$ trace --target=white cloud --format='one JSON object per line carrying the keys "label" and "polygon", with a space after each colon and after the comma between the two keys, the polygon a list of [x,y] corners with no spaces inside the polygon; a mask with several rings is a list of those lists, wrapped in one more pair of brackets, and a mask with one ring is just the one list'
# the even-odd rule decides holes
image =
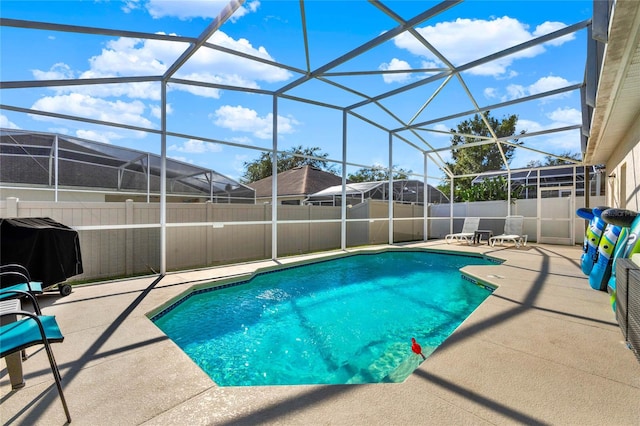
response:
{"label": "white cloud", "polygon": [[67,79],[71,79],[75,78],[75,73],[67,64],[61,63],[56,63],[48,70],[50,71],[32,70],[33,77],[39,80],[50,80]]}
{"label": "white cloud", "polygon": [[497,89],[489,87],[484,89],[483,93],[485,97],[485,98],[490,99],[497,98]]}
{"label": "white cloud", "polygon": [[442,65],[437,63],[434,61],[430,61],[422,60],[421,63],[421,67],[425,69],[434,68],[442,68]]}
{"label": "white cloud", "polygon": [[[139,101],[125,102],[120,100],[114,101],[109,101],[76,93],[66,95],[48,96],[38,100],[33,104],[32,109],[70,115],[87,118],[95,119],[103,121],[152,128],[154,124],[142,116],[145,111],[145,105]],[[54,121],[58,119],[42,116],[33,115],[33,118],[44,121]]]}
{"label": "white cloud", "polygon": [[[152,116],[159,119],[161,118],[162,108],[161,110],[161,105],[149,105],[149,108]],[[171,104],[167,103],[166,106],[166,111],[167,115],[169,115],[173,113],[173,109]]]}
{"label": "white cloud", "polygon": [[4,128],[13,129],[19,129],[21,128],[14,123],[9,120],[4,114],[0,114],[0,127]]}
{"label": "white cloud", "polygon": [[90,69],[84,73],[82,77],[100,77],[124,75],[162,75],[166,70],[168,65],[176,59],[187,47],[187,43],[158,40],[144,40],[124,37],[108,41],[100,54],[89,58]]}
{"label": "white cloud", "polygon": [[536,121],[524,119],[519,119],[517,123],[517,133],[521,130],[526,130],[528,133],[541,131],[543,130],[574,125],[578,125],[582,123],[582,116],[580,111],[574,108],[566,107],[562,108],[558,108],[551,112],[545,114],[546,117],[550,119],[549,123],[544,125]]}
{"label": "white cloud", "polygon": [[[548,152],[552,153],[573,152],[580,152],[580,129],[553,133],[522,139],[526,146]],[[545,115],[550,121],[544,124],[532,120],[522,119],[518,120],[516,131],[518,133],[522,130],[526,130],[527,134],[581,123],[581,112],[573,108],[566,108],[559,108]],[[518,150],[522,154],[518,154],[518,162],[512,165],[516,167],[524,166],[529,161],[538,160],[542,160],[543,155],[533,154],[529,151],[523,150]]]}
{"label": "white cloud", "polygon": [[432,129],[438,131],[436,132],[431,132],[429,133],[429,137],[436,138],[434,137],[443,138],[451,138],[450,134],[446,134],[440,133],[438,132],[445,132],[449,133],[451,130],[447,125],[443,124],[436,124],[432,126]]}
{"label": "white cloud", "polygon": [[[454,65],[462,65],[491,54],[530,40],[537,36],[555,30],[565,25],[561,23],[544,23],[537,27],[534,32],[529,32],[527,25],[507,16],[489,20],[459,18],[455,20],[415,29]],[[545,50],[544,45],[538,45],[474,68],[468,71],[473,74],[480,75],[501,76],[509,74],[509,68],[514,60],[522,58],[531,58],[542,54]],[[421,43],[407,31],[394,38],[394,42],[397,47],[407,50],[415,55],[424,57],[439,62],[435,56]],[[559,45],[571,39],[571,37],[564,37],[545,44]]]}
{"label": "white cloud", "polygon": [[[248,132],[261,139],[268,139],[272,137],[273,127],[273,116],[271,112],[261,118],[257,112],[258,111],[240,106],[234,106],[226,105],[219,108],[208,117],[213,120],[215,125],[235,131]],[[278,116],[278,134],[289,134],[295,132],[294,127],[301,124],[291,116],[286,117],[282,116]]]}
{"label": "white cloud", "polygon": [[[139,83],[75,86],[62,86],[50,88],[56,95],[44,97],[34,103],[32,108],[95,119],[144,127],[152,127],[152,122],[143,115],[148,112],[149,117],[160,118],[160,110],[156,103],[145,106],[140,100],[160,101],[161,97],[160,82],[143,82]],[[100,54],[88,59],[89,69],[78,72],[65,63],[56,63],[48,70],[31,70],[36,79],[100,78],[124,76],[159,76],[165,73],[169,65],[179,57],[187,47],[187,43],[120,38],[106,43]],[[275,82],[289,79],[291,75],[288,71],[208,49],[202,49],[183,65],[175,77],[257,88],[259,81]],[[253,47],[247,39],[236,40],[219,31],[208,41],[269,60],[273,59],[263,46]],[[175,84],[170,84],[169,89],[186,91],[198,96],[220,98],[219,89]],[[281,124],[281,133],[287,133],[295,123],[285,118]],[[103,141],[110,139],[110,135],[98,135],[93,133],[87,138]],[[52,118],[38,116],[34,119],[45,121],[57,121]],[[134,101],[122,101],[125,96]],[[167,111],[170,115],[172,109],[169,104]],[[264,133],[256,132],[263,137]]]}
{"label": "white cloud", "polygon": [[[528,86],[513,84],[506,86],[506,94],[501,97],[501,101],[505,101],[520,98],[527,96],[534,95],[569,86],[573,83],[561,77],[553,76],[549,76],[541,78],[532,84]],[[569,97],[571,94],[569,91],[564,93],[547,97],[541,99],[542,102],[546,102],[553,99],[557,99]]]}
{"label": "white cloud", "polygon": [[[146,40],[127,38],[119,38],[106,43],[100,54],[88,59],[89,69],[81,72],[72,70],[69,66],[63,63],[55,63],[49,71],[32,70],[35,79],[100,78],[128,76],[162,76],[168,68],[188,47],[187,43],[158,40]],[[259,88],[259,81],[273,83],[287,80],[292,77],[289,71],[211,49],[202,48],[195,54],[176,72],[175,77],[184,79],[251,88]],[[58,93],[80,93],[97,97],[126,96],[133,99],[143,99],[160,100],[161,86],[157,81],[137,83],[95,85],[53,88]],[[236,40],[221,31],[217,31],[208,41],[227,48],[268,60],[274,60],[263,46],[255,47],[246,39],[242,38]],[[220,98],[219,89],[174,84],[169,86],[170,89],[187,91],[198,96]]]}
{"label": "white cloud", "polygon": [[194,161],[183,156],[178,156],[166,155],[170,158],[181,162],[190,164],[194,164]]}
{"label": "white cloud", "polygon": [[516,127],[516,134],[524,130],[528,133],[532,133],[540,131],[544,129],[544,128],[541,124],[537,122],[532,120],[522,119],[518,119]]}
{"label": "white cloud", "polygon": [[524,86],[515,84],[511,84],[506,87],[506,90],[507,94],[502,100],[504,101],[510,99],[515,99],[523,97],[527,95],[527,90]]}
{"label": "white cloud", "polygon": [[123,5],[121,6],[121,10],[125,13],[130,13],[134,10],[140,9],[140,7],[139,0],[123,0]]}
{"label": "white cloud", "polygon": [[[157,19],[165,17],[176,17],[182,20],[186,20],[192,18],[216,18],[229,2],[228,0],[182,0],[178,1],[158,0],[150,0],[144,4],[146,9],[153,18]],[[234,13],[230,19],[233,22],[249,13],[257,11],[260,5],[260,1],[252,1],[240,6]]]}
{"label": "white cloud", "polygon": [[[394,58],[388,63],[383,63],[379,66],[379,70],[385,71],[390,70],[410,70],[411,68],[408,62]],[[393,83],[402,83],[407,81],[411,79],[411,73],[394,74],[384,74],[382,75],[384,82],[388,84]]]}
{"label": "white cloud", "polygon": [[[537,26],[533,33],[534,36],[537,37],[542,36],[566,27],[565,23],[557,22],[553,22],[547,21],[542,24]],[[576,38],[573,33],[550,41],[545,43],[545,45],[559,46]]]}
{"label": "white cloud", "polygon": [[181,145],[172,145],[167,149],[170,151],[175,151],[187,153],[193,153],[198,154],[210,152],[220,152],[224,149],[219,144],[207,142],[192,139],[185,142]]}
{"label": "white cloud", "polygon": [[88,130],[84,130],[80,129],[75,132],[75,136],[88,140],[106,143],[111,143],[112,141],[124,139],[123,135],[115,132],[109,131]]}
{"label": "white cloud", "polygon": [[234,142],[242,144],[250,144],[252,141],[249,137],[243,136],[239,137],[231,137],[229,140],[232,142]]}
{"label": "white cloud", "polygon": [[566,107],[564,108],[559,108],[548,114],[547,115],[553,122],[562,125],[575,125],[582,124],[582,112],[574,108]]}
{"label": "white cloud", "polygon": [[528,92],[531,94],[536,94],[560,88],[565,87],[571,84],[569,81],[561,77],[554,76],[542,77],[528,88]]}

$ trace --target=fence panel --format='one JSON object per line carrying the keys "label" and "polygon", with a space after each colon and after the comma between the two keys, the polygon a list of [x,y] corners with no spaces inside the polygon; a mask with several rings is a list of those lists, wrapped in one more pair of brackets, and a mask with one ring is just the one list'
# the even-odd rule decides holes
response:
{"label": "fence panel", "polygon": [[[159,204],[127,201],[123,203],[28,201],[0,200],[0,213],[18,217],[48,217],[78,229],[83,259],[84,274],[71,278],[71,281],[109,278],[154,273],[160,270],[160,213]],[[167,208],[167,270],[177,270],[271,258],[271,205],[214,204],[210,203],[168,203]],[[298,224],[279,223],[278,256],[339,249],[341,242],[341,222],[309,223],[318,220],[340,220],[341,207],[303,206],[279,206],[279,221],[293,220],[302,222]],[[385,202],[368,200],[347,209],[347,247],[388,243],[388,206]],[[454,221],[454,233],[461,229],[464,215],[481,217],[480,228],[492,230],[496,234],[502,233],[507,209],[506,201],[458,203],[453,205],[454,215],[462,215]],[[423,206],[397,203],[394,207],[394,218],[415,220],[394,220],[394,242],[418,241],[423,239]],[[450,205],[429,206],[429,238],[441,238],[449,233]],[[536,240],[538,225],[536,200],[518,200],[511,206],[513,214],[525,215],[525,230],[531,242]],[[582,244],[586,221],[574,217],[576,244]],[[116,229],[82,229],[82,227],[104,227],[122,225],[146,225],[151,227]],[[567,210],[566,199],[560,199],[562,216],[576,214]],[[590,205],[602,205],[605,200],[603,196],[590,198]],[[576,197],[575,208],[584,206],[584,197]],[[267,222],[263,224],[241,224],[248,222]],[[178,224],[193,224],[193,226],[175,226]]]}

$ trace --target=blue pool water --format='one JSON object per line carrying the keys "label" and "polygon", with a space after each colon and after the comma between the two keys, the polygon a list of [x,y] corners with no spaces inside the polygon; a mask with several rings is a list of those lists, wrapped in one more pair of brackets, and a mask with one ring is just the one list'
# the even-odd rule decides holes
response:
{"label": "blue pool water", "polygon": [[390,251],[374,254],[361,254],[259,274],[240,284],[218,289],[207,288],[190,294],[152,318],[156,325],[181,348],[220,386],[290,385],[295,384],[355,384],[404,381],[423,359],[411,351],[411,338],[415,337],[426,357],[445,340],[490,293],[490,289],[463,279],[458,269],[466,265],[493,264],[489,259],[420,251]]}

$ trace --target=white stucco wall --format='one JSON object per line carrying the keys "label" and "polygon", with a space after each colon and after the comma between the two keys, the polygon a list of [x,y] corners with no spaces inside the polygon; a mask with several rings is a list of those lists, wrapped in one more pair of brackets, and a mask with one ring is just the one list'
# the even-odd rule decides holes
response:
{"label": "white stucco wall", "polygon": [[608,179],[607,186],[607,199],[608,205],[618,208],[623,208],[636,211],[640,211],[640,117],[637,117],[633,125],[626,134],[624,138],[618,144],[616,148],[606,163]]}

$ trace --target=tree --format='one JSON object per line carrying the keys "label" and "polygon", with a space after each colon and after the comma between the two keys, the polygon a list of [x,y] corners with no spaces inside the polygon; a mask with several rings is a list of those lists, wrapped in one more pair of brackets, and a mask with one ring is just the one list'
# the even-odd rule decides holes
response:
{"label": "tree", "polygon": [[[496,177],[485,179],[481,182],[474,184],[470,188],[461,189],[454,193],[455,198],[470,202],[477,201],[508,200],[508,182],[506,177],[502,176],[496,176]],[[511,194],[511,200],[513,202],[520,197],[524,189],[521,185],[517,187],[512,187]]]}
{"label": "tree", "polygon": [[[543,161],[538,160],[534,160],[527,163],[526,167],[535,167],[554,166],[559,165],[572,164],[571,162],[551,155],[546,155]],[[581,161],[583,155],[579,153],[573,153],[569,151],[565,151],[557,155],[560,157]]]}
{"label": "tree", "polygon": [[[358,170],[354,173],[348,175],[348,180],[351,182],[363,182],[384,181],[389,179],[389,175],[387,170],[382,169],[370,168],[363,168]],[[393,179],[396,180],[407,179],[409,174],[410,174],[412,170],[396,169],[394,165],[394,170]]]}
{"label": "tree", "polygon": [[[326,153],[320,153],[320,147],[304,148],[300,145],[283,152],[277,155],[277,172],[280,173],[298,167],[308,165],[334,174],[333,165],[329,165],[328,161],[319,159],[319,158],[326,159],[329,155]],[[244,163],[245,170],[244,174],[240,179],[242,183],[250,183],[273,175],[271,152],[262,152],[258,158],[252,161]],[[317,157],[315,158],[306,158],[308,157]]]}
{"label": "tree", "polygon": [[[505,169],[506,165],[503,160],[498,144],[494,142],[475,146],[463,148],[466,144],[485,141],[493,136],[483,120],[480,114],[475,114],[473,119],[463,121],[457,125],[457,130],[450,129],[457,134],[452,136],[451,143],[452,162],[446,164],[455,175],[478,174],[483,172],[501,170]],[[518,116],[512,115],[504,117],[501,121],[491,116],[488,110],[484,116],[498,138],[513,136],[515,132]],[[457,201],[467,201],[463,197],[472,187],[472,177],[455,178],[455,193]],[[515,146],[502,144],[501,145],[507,164],[509,164],[514,156]],[[515,144],[522,144],[516,137],[510,141]],[[524,134],[525,130],[519,133]]]}

